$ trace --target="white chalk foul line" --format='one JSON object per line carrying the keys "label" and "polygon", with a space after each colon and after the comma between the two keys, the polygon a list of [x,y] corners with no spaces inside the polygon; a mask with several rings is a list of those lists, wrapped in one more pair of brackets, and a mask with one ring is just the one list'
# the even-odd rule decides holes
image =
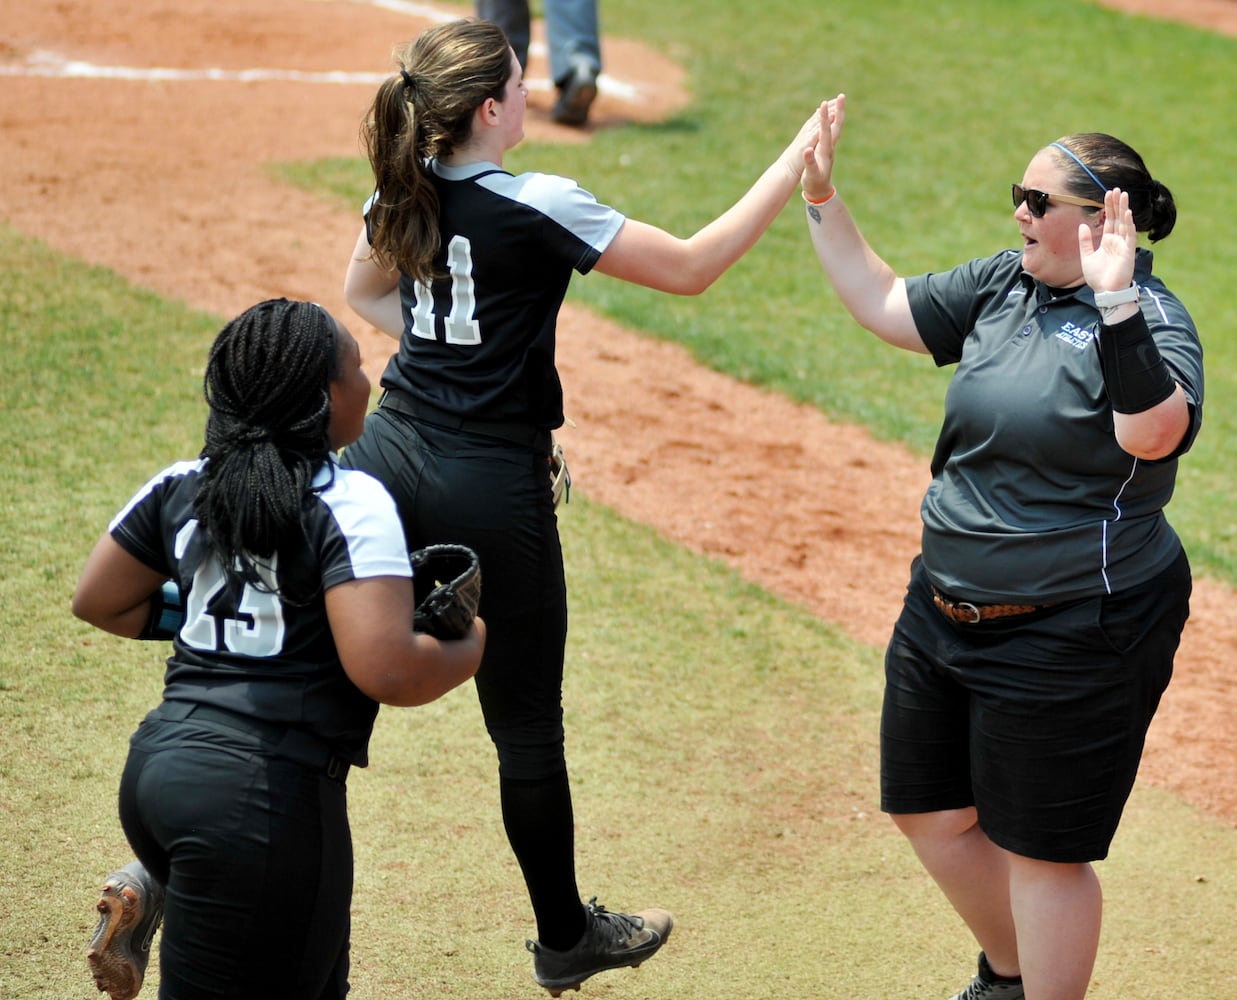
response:
{"label": "white chalk foul line", "polygon": [[262,68],[231,70],[216,68],[187,69],[159,67],[106,66],[60,56],[51,52],[39,51],[33,53],[22,63],[0,65],[0,75],[104,79],[135,81],[226,81],[230,82],[277,81],[291,81],[309,83],[377,85],[390,74],[335,71],[315,72]]}
{"label": "white chalk foul line", "polygon": [[[254,82],[287,81],[310,84],[355,85],[376,86],[392,74],[386,73],[335,71],[316,72],[270,68],[253,68],[234,70],[211,67],[190,69],[163,67],[108,66],[65,57],[46,51],[37,51],[18,63],[0,64],[0,76],[27,76],[57,78],[82,78],[127,81],[198,82]],[[638,97],[638,88],[603,73],[598,79],[598,90],[619,99],[634,102]],[[531,90],[546,91],[553,89],[550,80],[542,78],[528,78],[525,83]]]}
{"label": "white chalk foul line", "polygon": [[[211,67],[190,69],[162,67],[107,66],[70,58],[48,51],[36,51],[20,62],[0,64],[0,76],[31,76],[136,81],[194,82],[253,82],[286,81],[311,84],[354,85],[378,86],[390,73],[333,71],[319,72],[264,68],[233,70]],[[355,0],[361,3],[437,22],[453,20],[460,15],[408,0]],[[603,72],[598,79],[599,90],[618,99],[634,103],[639,99],[639,88]],[[531,90],[548,91],[553,89],[552,81],[542,78],[526,78],[526,84]],[[533,42],[532,50],[544,56],[544,46]]]}

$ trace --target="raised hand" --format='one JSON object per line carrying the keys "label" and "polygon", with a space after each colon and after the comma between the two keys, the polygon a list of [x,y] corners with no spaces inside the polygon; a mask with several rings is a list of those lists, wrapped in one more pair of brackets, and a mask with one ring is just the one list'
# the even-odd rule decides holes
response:
{"label": "raised hand", "polygon": [[822,102],[819,111],[821,127],[814,140],[803,149],[804,170],[802,178],[802,186],[806,195],[814,201],[826,197],[833,188],[832,177],[836,147],[842,131],[845,115],[845,94],[839,94],[836,98]]}
{"label": "raised hand", "polygon": [[786,168],[798,183],[804,168],[803,151],[816,143],[821,129],[821,110],[816,108],[801,126],[794,138],[781,155],[781,159]]}
{"label": "raised hand", "polygon": [[1085,224],[1079,226],[1078,236],[1081,264],[1085,280],[1094,291],[1118,291],[1128,287],[1132,281],[1137,243],[1137,233],[1127,193],[1118,188],[1113,188],[1105,193],[1105,217],[1103,229],[1096,241],[1092,227]]}

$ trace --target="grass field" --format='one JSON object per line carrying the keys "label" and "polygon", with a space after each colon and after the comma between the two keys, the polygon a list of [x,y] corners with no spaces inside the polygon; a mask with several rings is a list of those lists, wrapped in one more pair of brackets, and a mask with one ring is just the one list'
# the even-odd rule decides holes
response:
{"label": "grass field", "polygon": [[[573,606],[566,699],[582,889],[615,909],[663,904],[680,918],[666,953],[638,971],[591,980],[581,995],[608,998],[945,997],[968,977],[975,953],[968,936],[874,804],[881,653],[607,511],[578,489],[562,520]],[[576,175],[600,197],[676,231],[692,231],[742,189],[815,99],[845,89],[852,103],[838,181],[874,245],[904,272],[941,268],[1012,242],[1007,190],[1035,149],[1065,132],[1098,129],[1127,137],[1177,195],[1182,216],[1156,267],[1194,312],[1207,349],[1208,414],[1200,443],[1185,462],[1172,512],[1200,572],[1237,584],[1237,485],[1231,453],[1237,345],[1229,280],[1234,273],[1231,84],[1237,42],[1066,1],[831,3],[678,0],[672,20],[651,0],[602,0],[607,33],[646,40],[687,65],[696,103],[670,123],[602,132],[587,147],[520,148],[510,166]],[[159,697],[163,649],[99,635],[69,616],[68,599],[89,545],[151,471],[201,446],[200,364],[223,318],[190,312],[0,226],[0,347],[4,389],[0,433],[9,487],[0,516],[0,714],[5,750],[0,759],[0,992],[7,998],[66,1000],[96,996],[82,958],[99,879],[129,856],[115,816],[115,787],[130,730]],[[352,994],[358,997],[536,998],[522,941],[534,931],[497,814],[494,761],[469,687],[420,710],[382,712],[372,745],[373,766],[349,780],[357,859]],[[680,340],[711,366],[779,390],[925,453],[936,429],[943,375],[869,342],[822,287],[796,210],[789,210],[760,245],[704,297],[676,302],[597,277],[574,283],[571,297],[652,335]],[[1237,997],[1233,898],[1237,897],[1237,828],[1140,785],[1102,875],[1108,903],[1092,997]],[[286,164],[282,169],[352,208],[367,184],[362,163]]]}

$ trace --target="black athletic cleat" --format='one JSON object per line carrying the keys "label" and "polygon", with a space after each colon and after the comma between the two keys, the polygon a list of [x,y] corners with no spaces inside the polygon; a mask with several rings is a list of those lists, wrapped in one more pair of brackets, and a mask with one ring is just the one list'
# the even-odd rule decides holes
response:
{"label": "black athletic cleat", "polygon": [[658,950],[668,937],[673,925],[673,917],[669,912],[659,909],[648,909],[632,915],[608,912],[604,906],[597,905],[595,896],[586,907],[586,930],[580,941],[569,951],[553,951],[534,941],[527,941],[526,946],[534,956],[534,979],[556,999],[566,990],[578,990],[584,980],[599,972],[622,967],[636,967]]}
{"label": "black athletic cleat", "polygon": [[1025,1000],[1025,993],[1021,979],[1004,979],[994,974],[982,951],[979,956],[977,974],[967,987],[949,999],[952,1000]]}
{"label": "black athletic cleat", "polygon": [[140,991],[149,959],[152,939],[163,918],[164,889],[137,860],[110,875],[103,886],[97,908],[100,913],[99,922],[91,938],[86,957],[98,990],[109,994],[111,1000],[132,1000]]}

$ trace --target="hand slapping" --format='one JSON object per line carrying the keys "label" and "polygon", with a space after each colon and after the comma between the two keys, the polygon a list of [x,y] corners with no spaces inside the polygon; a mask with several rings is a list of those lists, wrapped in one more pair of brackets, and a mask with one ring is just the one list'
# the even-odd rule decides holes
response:
{"label": "hand slapping", "polygon": [[845,117],[845,94],[840,94],[835,98],[821,103],[819,113],[821,128],[814,138],[803,150],[804,170],[802,178],[802,187],[806,196],[815,201],[825,198],[833,188],[832,176],[836,147],[841,134]]}

